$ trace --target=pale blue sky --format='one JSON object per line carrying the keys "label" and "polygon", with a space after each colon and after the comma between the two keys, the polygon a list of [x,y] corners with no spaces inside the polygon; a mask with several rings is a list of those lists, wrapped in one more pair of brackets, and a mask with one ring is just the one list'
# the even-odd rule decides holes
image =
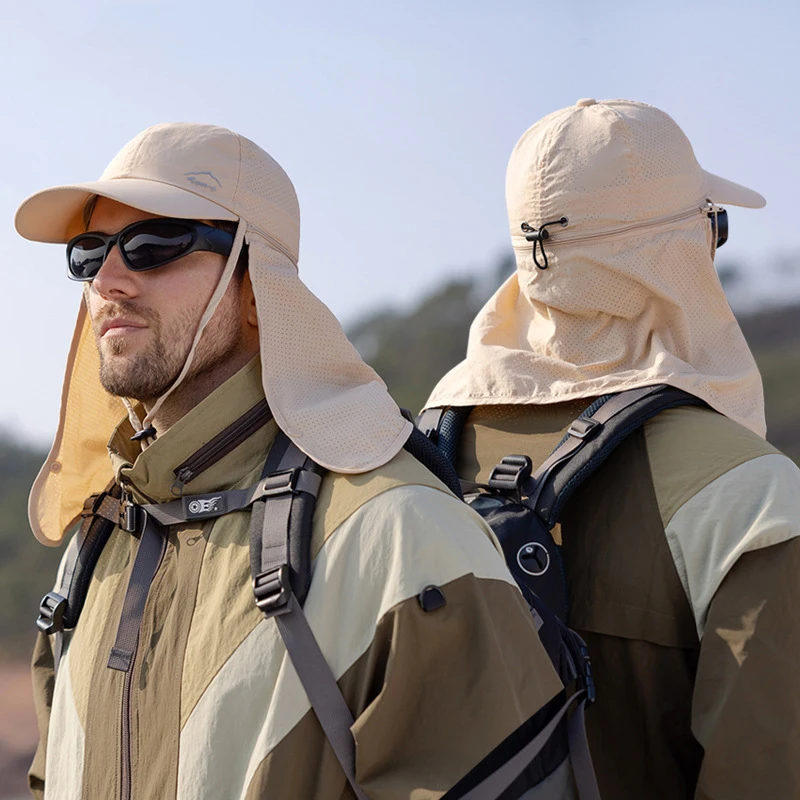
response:
{"label": "pale blue sky", "polygon": [[283,165],[297,187],[302,213],[301,276],[343,321],[388,303],[406,303],[449,274],[474,271],[493,262],[507,247],[503,173],[514,141],[538,118],[583,97],[639,99],[665,109],[685,129],[704,168],[759,190],[769,201],[764,211],[731,210],[731,238],[723,255],[752,264],[754,271],[775,254],[800,251],[800,231],[794,191],[800,181],[797,151],[800,6],[797,2],[606,2],[407,2],[402,3],[244,2],[123,2],[119,0],[19,3],[0,0],[0,96],[2,100],[0,215],[5,289],[0,296],[0,332],[3,362],[0,425],[43,443],[54,431],[65,358],[80,291],[66,279],[62,247],[24,242],[13,232],[13,210],[26,195],[51,184],[95,179],[125,141],[152,123],[175,120],[209,122],[230,127],[259,143]]}

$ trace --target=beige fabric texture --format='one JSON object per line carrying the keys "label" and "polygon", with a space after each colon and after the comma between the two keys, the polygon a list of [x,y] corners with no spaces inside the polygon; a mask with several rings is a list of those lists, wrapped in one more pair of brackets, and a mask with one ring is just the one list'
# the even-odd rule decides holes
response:
{"label": "beige fabric texture", "polygon": [[[517,143],[508,166],[506,187],[509,223],[518,268],[477,315],[470,329],[466,359],[442,378],[426,406],[533,403],[547,404],[661,383],[672,385],[702,398],[714,408],[763,437],[766,430],[761,382],[757,367],[727,301],[713,265],[713,244],[708,213],[725,204],[759,207],[766,203],[759,194],[701,170],[686,135],[666,113],[642,103],[620,100],[597,102],[586,98],[535,123]],[[540,270],[533,261],[533,244],[525,239],[523,222],[535,228],[564,216],[568,223],[547,228],[550,237],[543,242],[550,266]]]}
{"label": "beige fabric texture", "polygon": [[[412,430],[376,373],[359,356],[331,312],[298,278],[299,210],[295,190],[285,172],[268,154],[249,140],[221,127],[187,123],[166,123],[147,128],[124,147],[97,181],[52,188],[29,197],[18,209],[15,222],[19,234],[32,240],[64,243],[84,228],[86,203],[94,196],[104,196],[157,215],[188,218],[240,220],[239,231],[223,275],[195,336],[195,346],[230,280],[243,241],[249,245],[249,269],[256,297],[259,320],[264,392],[277,422],[300,449],[327,468],[344,473],[366,472],[387,462],[398,452]],[[127,409],[124,402],[107,394],[98,380],[99,361],[86,311],[82,304],[67,365],[59,427],[54,445],[32,489],[28,514],[35,536],[45,544],[58,544],[79,515],[84,498],[103,489],[111,474],[104,445]],[[154,410],[142,422],[130,413],[134,427],[147,426]]]}

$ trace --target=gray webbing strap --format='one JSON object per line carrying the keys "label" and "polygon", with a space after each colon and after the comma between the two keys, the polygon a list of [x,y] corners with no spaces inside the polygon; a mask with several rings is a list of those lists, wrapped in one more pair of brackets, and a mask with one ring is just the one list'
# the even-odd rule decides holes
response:
{"label": "gray webbing strap", "polygon": [[[148,515],[164,526],[217,517],[233,512],[247,509],[256,501],[269,496],[278,483],[273,476],[269,476],[253,486],[244,489],[224,491],[199,495],[187,495],[178,500],[160,504],[148,504],[140,506]],[[312,472],[300,470],[294,478],[293,488],[297,491],[303,491],[313,494],[318,492],[322,477]]]}
{"label": "gray webbing strap", "polygon": [[63,653],[64,637],[64,631],[62,629],[56,631],[54,635],[53,649],[54,665],[54,675],[57,675],[61,658]]}
{"label": "gray webbing strap", "polygon": [[124,600],[115,642],[110,654],[107,666],[112,669],[127,672],[130,667],[138,642],[142,617],[150,586],[161,562],[166,544],[166,534],[161,525],[147,515],[144,515],[144,527]]}
{"label": "gray webbing strap", "polygon": [[[536,736],[515,755],[479,784],[460,797],[459,800],[496,800],[511,784],[533,760],[537,756],[553,734],[570,707],[576,700],[585,698],[585,689],[572,695],[564,704],[550,721]],[[580,800],[596,800],[590,795],[585,799],[582,795]]]}
{"label": "gray webbing strap", "polygon": [[[289,556],[288,547],[289,543],[290,519],[293,497],[293,493],[286,492],[272,496],[267,496],[262,528],[260,566],[261,575],[289,564]],[[307,460],[307,456],[290,440],[276,470],[264,480],[276,481],[282,472],[303,466]],[[322,479],[318,477],[316,490],[312,492],[316,496]],[[300,474],[312,474],[304,471],[300,469]]]}
{"label": "gray webbing strap", "polygon": [[601,800],[599,789],[590,753],[586,731],[585,720],[585,712],[586,702],[585,697],[579,704],[571,716],[568,723],[568,734],[570,757],[575,782],[580,800]]}
{"label": "gray webbing strap", "polygon": [[287,612],[274,617],[290,658],[305,690],[310,703],[331,746],[358,800],[368,800],[367,796],[357,783],[355,776],[355,742],[351,730],[354,720],[305,616],[296,598],[292,594]]}

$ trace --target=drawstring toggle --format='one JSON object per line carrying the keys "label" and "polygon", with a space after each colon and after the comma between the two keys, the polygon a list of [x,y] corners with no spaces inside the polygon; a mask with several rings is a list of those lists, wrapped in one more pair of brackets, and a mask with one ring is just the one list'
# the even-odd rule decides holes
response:
{"label": "drawstring toggle", "polygon": [[[521,225],[521,229],[526,235],[526,240],[533,243],[533,258],[536,265],[540,270],[544,270],[548,268],[549,264],[546,252],[544,248],[544,241],[549,238],[550,234],[546,227],[558,224],[565,228],[568,224],[568,219],[565,215],[558,219],[544,223],[538,229],[534,228],[524,221]],[[540,263],[537,257],[537,242],[539,246],[544,264]]]}

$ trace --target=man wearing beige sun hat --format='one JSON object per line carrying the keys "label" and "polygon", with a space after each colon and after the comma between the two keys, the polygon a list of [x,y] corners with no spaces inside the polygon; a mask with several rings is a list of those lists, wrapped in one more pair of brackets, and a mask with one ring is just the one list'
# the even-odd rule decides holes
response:
{"label": "man wearing beige sun hat", "polygon": [[439,798],[563,689],[488,528],[405,448],[412,430],[376,375],[360,358],[329,311],[298,279],[299,210],[293,186],[279,165],[254,143],[221,127],[176,123],[149,127],[121,150],[98,181],[49,189],[27,198],[16,215],[17,231],[31,240],[66,243],[70,276],[85,285],[68,362],[57,438],[30,495],[30,522],[38,540],[54,546],[79,522],[53,590],[42,602],[33,678],[41,739],[29,776],[34,795],[55,800],[273,798]]}
{"label": "man wearing beige sun hat", "polygon": [[563,439],[583,435],[571,422],[615,393],[662,385],[688,393],[699,403],[664,410],[628,436],[567,503],[555,533],[563,557],[570,602],[568,622],[587,642],[596,678],[597,702],[586,718],[601,794],[610,798],[747,800],[800,797],[800,686],[796,665],[800,659],[800,469],[765,441],[764,405],[760,375],[715,273],[713,258],[727,235],[726,204],[760,209],[766,202],[758,193],[702,170],[684,133],[666,113],[640,102],[585,99],[543,118],[524,133],[511,154],[506,183],[509,221],[517,268],[472,321],[465,360],[443,377],[426,404],[465,422],[455,463],[460,478],[485,483],[493,467],[507,454],[529,455],[535,470]]}

